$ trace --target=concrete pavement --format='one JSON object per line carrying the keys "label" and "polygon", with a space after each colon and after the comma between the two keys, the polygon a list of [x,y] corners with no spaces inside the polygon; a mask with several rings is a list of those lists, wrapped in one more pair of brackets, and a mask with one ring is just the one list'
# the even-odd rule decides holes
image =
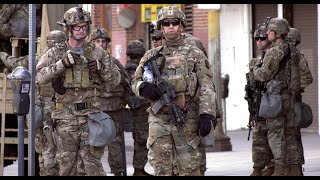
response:
{"label": "concrete pavement", "polygon": [[[251,152],[252,140],[247,141],[247,130],[241,130],[237,131],[230,131],[226,133],[231,139],[232,151],[220,152],[207,152],[207,170],[205,174],[207,176],[247,176],[251,174],[252,168]],[[320,138],[319,134],[314,133],[302,132],[302,138],[304,147],[305,161],[305,165],[303,165],[304,171],[304,176],[320,176]],[[126,144],[127,172],[128,176],[131,176],[133,173],[132,161],[133,153],[133,142],[132,138],[131,133],[125,133]],[[4,176],[17,176],[18,172],[17,161],[12,165],[8,166],[4,168]],[[112,176],[108,163],[107,158],[107,148],[106,152],[102,159],[103,165],[106,172],[108,176]],[[153,169],[148,162],[145,168],[147,172],[152,173]]]}

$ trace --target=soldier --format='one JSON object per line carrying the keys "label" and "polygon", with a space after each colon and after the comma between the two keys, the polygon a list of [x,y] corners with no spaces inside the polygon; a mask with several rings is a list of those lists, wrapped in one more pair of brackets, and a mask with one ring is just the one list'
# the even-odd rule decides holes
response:
{"label": "soldier", "polygon": [[[37,98],[36,99],[36,128],[35,151],[39,154],[39,158],[40,176],[58,176],[58,165],[55,158],[56,154],[56,149],[52,135],[52,130],[54,125],[51,118],[51,113],[55,106],[53,100],[54,96],[54,92],[50,83],[50,85],[37,86],[36,93]],[[45,52],[50,48],[56,48],[60,52],[65,51],[66,45],[65,43],[66,37],[63,31],[55,30],[50,32],[47,36],[47,46]],[[8,54],[4,52],[0,52],[0,58],[5,65],[11,69],[15,69],[16,67],[21,66],[28,68],[28,63],[29,57],[28,55],[17,58]]]}
{"label": "soldier", "polygon": [[163,33],[159,30],[158,29],[154,29],[151,37],[154,49],[155,48],[161,46],[162,46]]}
{"label": "soldier", "polygon": [[[295,171],[297,168],[295,164],[292,164],[290,153],[293,152],[293,156],[297,154],[293,151],[297,150],[294,146],[292,150],[291,149],[292,147],[289,142],[287,145],[288,150],[287,161],[287,165],[288,165],[286,174],[296,176],[303,175],[302,166],[305,162],[304,157],[303,146],[301,136],[300,128],[297,128],[296,137],[296,138],[298,142],[298,146],[299,158],[300,160],[298,164],[300,167],[299,166],[299,171]],[[310,70],[308,66],[308,62],[305,57],[303,53],[299,51],[300,63],[299,62],[301,81],[301,90],[299,94],[297,96],[298,101],[302,102],[302,92],[303,94],[305,88],[313,82],[313,78]],[[296,47],[296,46],[300,44],[301,40],[301,36],[299,31],[295,28],[290,28],[290,30],[287,36],[287,39],[290,44]],[[296,167],[295,169],[291,170],[292,166]],[[292,158],[295,159],[295,157]]]}
{"label": "soldier", "polygon": [[[121,76],[118,68],[112,61],[107,52],[100,48],[95,47],[94,43],[85,41],[90,32],[91,17],[89,13],[80,7],[73,7],[65,12],[62,21],[57,24],[64,26],[64,31],[68,34],[67,45],[67,51],[60,56],[56,54],[55,50],[51,48],[41,57],[37,67],[38,71],[37,76],[37,82],[41,85],[51,83],[56,92],[56,107],[51,116],[54,120],[56,124],[57,140],[57,149],[58,147],[57,159],[60,168],[59,173],[61,176],[84,175],[92,176],[105,175],[101,161],[104,151],[105,146],[114,138],[114,126],[109,116],[101,111],[100,98],[100,91],[102,84],[106,84],[105,87],[109,92],[114,87],[118,86],[121,80]],[[99,126],[99,131],[94,128]],[[106,131],[105,128],[112,131]]]}
{"label": "soldier", "polygon": [[[200,168],[201,154],[199,151],[200,135],[204,137],[211,132],[212,120],[216,118],[214,94],[213,74],[210,65],[202,51],[196,47],[184,43],[181,33],[186,26],[186,18],[183,12],[178,8],[174,6],[169,6],[161,9],[157,18],[157,28],[162,31],[164,35],[163,46],[158,47],[150,50],[143,56],[135,73],[135,77],[132,82],[132,91],[139,97],[149,100],[152,106],[146,110],[149,112],[149,135],[147,145],[149,150],[148,155],[148,159],[154,170],[155,176],[164,175],[173,175],[173,155],[176,155],[179,173],[179,175],[200,175]],[[200,93],[199,97],[195,97],[196,92],[199,87]],[[160,65],[160,70],[158,71],[156,65]],[[153,62],[152,69],[149,65]]]}
{"label": "soldier", "polygon": [[[272,43],[270,48],[267,51],[261,63],[256,63],[253,68],[254,80],[266,83],[267,91],[266,93],[275,98],[281,98],[280,102],[273,104],[276,106],[269,107],[274,109],[268,116],[263,115],[262,109],[269,106],[261,106],[261,104],[265,104],[266,102],[261,101],[259,112],[259,116],[266,119],[266,125],[268,129],[268,141],[274,157],[275,165],[275,171],[271,176],[277,176],[284,175],[286,162],[285,163],[286,152],[285,143],[293,143],[292,146],[297,147],[297,143],[288,139],[288,135],[292,138],[296,128],[294,124],[293,111],[293,103],[296,101],[295,96],[301,88],[300,79],[294,77],[300,77],[299,67],[299,60],[297,52],[295,48],[285,41],[286,36],[289,31],[289,23],[284,18],[273,18],[267,24],[267,29],[268,40]],[[272,101],[277,99],[273,99]],[[280,113],[273,113],[278,112]]]}
{"label": "soldier", "polygon": [[[186,33],[181,33],[184,40],[184,43],[196,46],[197,47],[202,51],[207,58],[208,58],[207,53],[203,45],[203,44],[199,38],[195,37],[190,34]],[[205,175],[206,167],[206,152],[205,148],[200,145],[199,149],[202,154],[202,158],[200,166],[201,177]],[[218,113],[218,109],[216,112],[216,117]]]}
{"label": "soldier", "polygon": [[[266,170],[264,175],[269,176],[273,174],[274,170],[274,166],[271,161],[273,158],[272,153],[270,147],[268,143],[267,133],[268,133],[266,125],[266,119],[261,118],[253,114],[249,114],[251,115],[253,121],[249,122],[251,126],[255,128],[253,129],[252,142],[252,151],[253,171],[250,176],[259,176],[263,175],[262,170],[267,166]],[[268,42],[267,35],[267,29],[265,25],[259,25],[259,23],[254,33],[254,39],[256,43],[257,47],[262,53],[255,58],[253,58],[249,63],[249,70],[248,75],[249,79],[248,86],[245,88],[250,88],[250,92],[246,93],[254,92],[250,94],[246,94],[245,98],[248,102],[249,106],[256,106],[248,108],[255,108],[260,100],[256,100],[259,96],[256,95],[261,92],[260,91],[265,89],[264,83],[256,82],[253,78],[253,68],[256,63],[261,63],[267,50],[270,46],[272,44]],[[251,99],[254,104],[250,104]],[[254,119],[255,116],[259,119]],[[252,99],[247,98],[252,97]]]}
{"label": "soldier", "polygon": [[[124,176],[124,168],[127,168],[123,164],[123,159],[122,155],[125,154],[125,149],[120,147],[123,146],[124,148],[124,137],[123,130],[121,122],[122,113],[125,108],[127,101],[125,93],[129,87],[129,78],[124,68],[119,60],[110,55],[113,62],[117,65],[120,70],[122,79],[120,84],[111,91],[106,91],[106,88],[102,87],[101,90],[101,107],[104,112],[111,116],[115,123],[117,131],[116,140],[108,145],[108,162],[112,173],[116,176]],[[107,50],[108,44],[111,40],[106,30],[102,28],[98,28],[93,31],[91,35],[91,39],[95,42],[96,46],[100,47],[103,49]]]}
{"label": "soldier", "polygon": [[[144,168],[147,162],[147,155],[148,151],[146,146],[147,142],[148,134],[148,113],[146,110],[150,105],[150,103],[144,99],[138,98],[131,90],[129,93],[129,104],[128,102],[133,119],[133,131],[132,135],[134,140],[134,149],[133,162],[134,172],[133,176],[152,176],[146,172]],[[138,65],[140,60],[146,52],[144,44],[138,40],[133,40],[128,43],[126,54],[127,55],[125,68],[130,78],[130,82],[134,77],[134,73]]]}

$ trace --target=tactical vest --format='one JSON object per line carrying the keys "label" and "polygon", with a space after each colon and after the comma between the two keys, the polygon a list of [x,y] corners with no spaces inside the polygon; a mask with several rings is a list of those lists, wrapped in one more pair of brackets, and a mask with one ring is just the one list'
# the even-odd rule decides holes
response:
{"label": "tactical vest", "polygon": [[94,74],[91,74],[88,67],[88,62],[91,61],[96,60],[101,58],[97,57],[97,53],[92,53],[95,49],[95,47],[90,43],[89,43],[84,47],[84,51],[83,54],[85,58],[75,58],[75,63],[71,68],[67,68],[65,72],[65,76],[64,85],[65,88],[71,88],[92,89],[96,89],[94,88],[100,89],[100,85],[101,83],[100,78],[96,77],[98,75]]}
{"label": "tactical vest", "polygon": [[[184,94],[193,96],[195,93],[197,84],[197,80],[196,75],[191,69],[189,71],[188,67],[188,63],[187,56],[191,50],[192,46],[190,45],[185,44],[184,46],[180,46],[173,54],[175,56],[164,54],[165,60],[166,58],[164,67],[161,71],[161,75],[164,80],[170,84],[173,85],[176,93],[184,93]],[[160,57],[157,61],[158,65],[161,67],[161,65],[162,61]]]}

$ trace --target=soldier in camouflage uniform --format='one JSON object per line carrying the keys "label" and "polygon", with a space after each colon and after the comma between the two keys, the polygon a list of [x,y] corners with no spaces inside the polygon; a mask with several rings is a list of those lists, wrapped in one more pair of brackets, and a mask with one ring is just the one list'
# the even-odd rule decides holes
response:
{"label": "soldier in camouflage uniform", "polygon": [[[257,121],[250,122],[251,126],[255,128],[253,129],[252,142],[252,151],[253,171],[250,176],[259,176],[263,175],[262,171],[267,165],[267,168],[264,175],[269,176],[273,174],[274,170],[274,166],[271,160],[273,160],[272,152],[268,143],[268,139],[267,134],[268,132],[266,124],[266,119],[259,117]],[[249,62],[249,70],[248,75],[250,83],[249,82],[250,88],[251,92],[255,93],[251,95],[253,99],[256,107],[257,101],[257,92],[256,88],[259,82],[255,82],[253,75],[253,68],[256,63],[261,63],[264,57],[266,52],[270,46],[271,43],[268,42],[267,35],[267,29],[265,25],[258,25],[254,33],[254,39],[256,43],[258,49],[261,50],[261,54],[254,58]],[[262,82],[260,86],[264,87]],[[246,95],[248,98],[250,95]]]}
{"label": "soldier in camouflage uniform", "polygon": [[[149,100],[152,106],[146,110],[149,112],[149,135],[147,145],[149,150],[148,155],[148,159],[154,170],[154,175],[158,176],[167,175],[173,175],[173,159],[176,154],[179,173],[180,176],[187,175],[191,175],[195,176],[200,175],[200,164],[202,156],[199,150],[200,136],[206,136],[211,130],[211,121],[216,118],[216,110],[214,93],[213,74],[210,65],[202,51],[196,47],[184,43],[181,34],[182,30],[186,27],[186,18],[183,12],[178,8],[174,6],[161,8],[157,20],[157,28],[162,31],[164,35],[163,46],[148,50],[141,60],[135,73],[135,77],[132,82],[132,91],[139,97]],[[149,78],[155,75],[149,73],[148,66],[144,66],[146,61],[157,54],[161,55],[156,58],[157,64],[161,69],[160,73],[165,82],[173,86],[176,96],[171,102],[179,109],[180,107],[185,119],[185,125],[181,132],[183,136],[179,133],[176,125],[169,119],[170,107],[165,104],[157,113],[152,110],[156,104],[161,103],[159,99],[165,97],[159,89],[158,78]],[[198,88],[200,88],[200,93],[199,97],[194,97]]]}
{"label": "soldier in camouflage uniform", "polygon": [[[51,114],[55,106],[53,100],[54,96],[54,92],[51,85],[36,86],[36,124],[35,150],[39,154],[39,158],[40,176],[58,176],[58,166],[55,158],[56,154],[56,149],[52,135],[52,131],[53,127],[53,123],[51,118]],[[59,51],[65,51],[66,45],[65,43],[66,37],[63,31],[55,30],[50,32],[47,36],[47,46],[45,52],[50,48],[55,48]],[[8,54],[4,52],[0,52],[0,59],[5,65],[11,69],[15,69],[16,67],[21,66],[28,68],[29,55],[19,57],[17,58]],[[51,137],[47,137],[46,132],[50,133]]]}
{"label": "soldier in camouflage uniform", "polygon": [[[108,162],[112,173],[116,176],[123,176],[124,168],[122,164],[122,155],[125,154],[124,150],[126,149],[120,147],[125,145],[123,143],[124,137],[123,130],[121,122],[121,118],[124,110],[127,103],[127,99],[125,93],[129,87],[129,78],[123,66],[120,61],[109,54],[114,62],[120,70],[121,74],[121,83],[111,91],[106,91],[106,88],[102,87],[101,96],[101,107],[104,112],[111,116],[114,121],[116,125],[117,133],[115,141],[108,145]],[[96,46],[100,47],[103,49],[107,50],[108,43],[112,41],[111,40],[106,30],[102,28],[98,28],[93,31],[91,35],[91,39],[95,42]]]}
{"label": "soldier in camouflage uniform", "polygon": [[86,42],[86,39],[90,32],[91,17],[89,13],[80,7],[73,7],[65,12],[62,21],[57,23],[63,26],[65,31],[68,35],[67,44],[67,51],[59,56],[56,51],[51,48],[41,57],[37,66],[37,82],[41,85],[51,83],[56,92],[56,107],[52,114],[52,117],[56,123],[57,141],[57,160],[59,164],[59,174],[62,176],[85,175],[92,176],[100,176],[105,174],[101,161],[104,151],[105,146],[97,146],[90,141],[88,121],[102,122],[106,114],[102,113],[100,102],[100,91],[102,84],[106,84],[105,88],[109,91],[114,87],[118,86],[121,80],[121,75],[116,65],[115,65],[106,51],[95,46],[94,42]]}
{"label": "soldier in camouflage uniform", "polygon": [[[182,35],[183,40],[184,38],[184,43],[186,44],[193,45],[199,48],[204,54],[208,59],[207,53],[200,39],[191,35],[192,34],[185,33],[181,33]],[[200,167],[201,176],[204,176],[207,168],[206,167],[206,151],[204,147],[201,147],[201,143],[199,149],[202,154],[202,158],[201,162]]]}
{"label": "soldier in camouflage uniform", "polygon": [[[308,66],[308,62],[305,57],[303,53],[299,51],[300,63],[299,62],[301,81],[301,90],[299,94],[297,96],[298,101],[302,102],[302,92],[303,94],[305,88],[313,82],[313,78],[310,70]],[[305,162],[304,157],[303,146],[301,136],[300,128],[297,128],[296,137],[298,144],[299,160],[300,158],[299,165],[299,171],[291,170],[292,165],[295,166],[297,165],[292,164],[291,157],[292,159],[291,154],[287,155],[287,164],[288,166],[286,174],[295,176],[299,175],[303,175],[302,166]],[[300,44],[301,40],[301,36],[299,31],[295,28],[290,28],[290,30],[287,36],[287,38],[288,42],[294,46],[296,46]],[[288,142],[287,146],[288,150],[286,150],[290,153],[290,152],[294,152],[296,149],[296,147],[292,146]],[[289,149],[293,147],[292,151]],[[293,153],[293,156],[297,154]],[[294,160],[297,157],[293,157]]]}
{"label": "soldier in camouflage uniform", "polygon": [[161,46],[162,46],[163,33],[159,30],[158,29],[154,29],[152,34],[151,36],[153,47],[154,48]]}
{"label": "soldier in camouflage uniform", "polygon": [[[133,131],[134,147],[134,151],[133,162],[134,172],[133,176],[146,176],[151,175],[145,172],[144,168],[147,162],[147,157],[148,151],[146,146],[147,142],[148,134],[148,112],[145,110],[151,105],[147,100],[137,97],[131,90],[129,93],[129,102],[128,104],[132,113],[133,121]],[[141,41],[137,40],[133,40],[128,43],[126,54],[127,55],[125,68],[130,78],[130,82],[134,77],[135,71],[139,64],[140,59],[142,58],[146,50],[144,45]]]}
{"label": "soldier in camouflage uniform", "polygon": [[[284,18],[272,18],[267,26],[268,41],[272,42],[270,49],[268,49],[261,63],[256,63],[253,68],[254,80],[266,83],[266,86],[272,86],[273,83],[278,85],[271,88],[267,88],[269,91],[273,89],[273,94],[281,96],[282,104],[280,114],[274,116],[274,118],[266,119],[266,125],[268,129],[268,141],[274,157],[275,165],[275,171],[271,176],[277,176],[284,175],[286,162],[286,143],[292,143],[292,146],[298,147],[297,142],[294,141],[294,134],[296,126],[293,115],[293,103],[296,103],[295,94],[301,89],[300,82],[300,72],[291,70],[297,69],[299,65],[299,60],[297,52],[295,48],[285,41],[286,36],[289,31],[289,23]],[[298,150],[296,150],[297,156],[295,156],[298,160]],[[298,82],[293,82],[294,80],[298,80]]]}

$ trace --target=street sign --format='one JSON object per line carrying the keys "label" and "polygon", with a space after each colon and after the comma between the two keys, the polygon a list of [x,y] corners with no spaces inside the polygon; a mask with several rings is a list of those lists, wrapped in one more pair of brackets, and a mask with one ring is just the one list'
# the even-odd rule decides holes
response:
{"label": "street sign", "polygon": [[[158,12],[162,9],[160,8],[166,7],[170,5],[172,4],[169,4],[141,4],[141,22],[149,22],[156,21],[157,19]],[[181,4],[173,4],[174,5],[179,8],[181,9]]]}

